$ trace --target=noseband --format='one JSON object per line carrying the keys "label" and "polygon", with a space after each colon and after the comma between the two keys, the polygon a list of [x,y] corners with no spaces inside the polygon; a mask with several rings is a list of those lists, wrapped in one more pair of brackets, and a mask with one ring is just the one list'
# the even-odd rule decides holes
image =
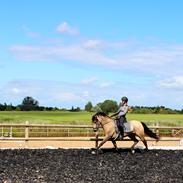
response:
{"label": "noseband", "polygon": [[98,130],[99,126],[100,123],[97,121],[94,122],[96,125],[95,129],[94,127],[93,130],[95,132]]}

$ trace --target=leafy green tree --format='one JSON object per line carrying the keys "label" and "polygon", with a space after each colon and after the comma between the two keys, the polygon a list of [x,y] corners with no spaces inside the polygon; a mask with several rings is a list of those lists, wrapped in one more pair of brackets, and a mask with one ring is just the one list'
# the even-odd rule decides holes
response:
{"label": "leafy green tree", "polygon": [[12,111],[13,109],[13,108],[12,104],[8,105],[7,105],[5,110],[8,111]]}
{"label": "leafy green tree", "polygon": [[74,106],[72,106],[70,111],[74,111],[74,109],[75,111]]}
{"label": "leafy green tree", "polygon": [[80,107],[78,107],[74,110],[77,112],[81,111]]}
{"label": "leafy green tree", "polygon": [[98,104],[96,106],[92,107],[91,111],[94,112],[102,112],[102,110]]}
{"label": "leafy green tree", "polygon": [[99,105],[103,112],[107,113],[108,114],[110,112],[116,112],[118,109],[118,105],[116,101],[110,100],[105,100],[104,102]]}
{"label": "leafy green tree", "polygon": [[39,106],[39,102],[33,98],[29,96],[28,96],[24,98],[21,105],[20,104],[21,110],[25,111],[36,110]]}
{"label": "leafy green tree", "polygon": [[93,107],[92,103],[89,101],[85,106],[85,111],[91,112],[91,111]]}
{"label": "leafy green tree", "polygon": [[0,110],[3,111],[6,109],[6,106],[2,104],[0,104]]}
{"label": "leafy green tree", "polygon": [[17,106],[15,110],[16,111],[21,111],[21,110],[20,106]]}

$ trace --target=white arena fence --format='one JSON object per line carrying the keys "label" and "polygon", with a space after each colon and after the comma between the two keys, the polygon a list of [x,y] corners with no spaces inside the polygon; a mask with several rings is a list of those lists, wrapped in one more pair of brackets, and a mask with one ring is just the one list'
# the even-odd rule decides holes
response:
{"label": "white arena fence", "polygon": [[[92,125],[62,125],[42,124],[30,124],[27,120],[25,124],[9,124],[11,123],[5,124],[0,124],[0,140],[6,139],[14,140],[19,139],[23,139],[28,140],[31,138],[38,139],[50,137],[95,137],[95,133],[93,131]],[[169,127],[171,126],[159,126],[158,123],[157,124],[152,126],[148,126],[148,127],[160,136],[171,137],[182,137],[183,135],[183,127],[179,126]],[[103,131],[101,128],[99,131],[99,136],[103,136]]]}
{"label": "white arena fence", "polygon": [[[30,124],[27,120],[25,124],[15,124],[7,123],[9,124],[1,123],[0,126],[0,135],[1,139],[4,137],[17,138],[15,137],[20,138],[40,137],[78,137],[76,136],[83,137],[91,137],[95,136],[92,125],[62,125],[42,124]],[[173,126],[175,127],[169,126],[164,126],[155,125],[151,126],[147,126],[156,133],[161,136],[175,137],[179,137],[183,136],[183,127],[181,126]],[[99,136],[103,135],[103,131],[101,128],[99,131]]]}
{"label": "white arena fence", "polygon": [[[17,141],[21,140],[22,141],[46,141],[50,140],[59,141],[95,141],[96,146],[98,145],[98,141],[101,141],[103,136],[103,131],[100,127],[97,138],[96,135],[93,131],[93,129],[92,125],[62,125],[40,124],[30,124],[27,120],[25,124],[0,124],[0,141],[6,140]],[[161,138],[165,141],[175,141],[175,139],[178,141],[182,142],[183,134],[183,127],[177,126],[178,127],[163,126],[156,125],[152,126],[148,126],[149,128],[160,136],[163,137],[167,137],[165,138]],[[149,139],[146,140],[151,141],[155,141],[152,139],[147,138]],[[130,141],[130,139],[123,139],[126,141]],[[100,137],[102,138],[98,138],[98,136]]]}

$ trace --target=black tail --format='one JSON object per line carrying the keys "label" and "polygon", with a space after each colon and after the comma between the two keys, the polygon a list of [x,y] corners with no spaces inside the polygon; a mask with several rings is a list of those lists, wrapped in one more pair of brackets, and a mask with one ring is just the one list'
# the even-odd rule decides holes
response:
{"label": "black tail", "polygon": [[149,129],[145,123],[143,122],[141,122],[144,128],[144,132],[147,133],[145,134],[152,138],[157,139],[155,140],[159,140],[159,137],[155,134],[157,133],[155,133]]}

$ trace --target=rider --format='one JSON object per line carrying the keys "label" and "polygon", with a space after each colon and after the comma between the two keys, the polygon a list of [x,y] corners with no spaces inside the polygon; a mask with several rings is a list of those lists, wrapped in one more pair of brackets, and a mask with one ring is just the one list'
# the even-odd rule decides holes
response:
{"label": "rider", "polygon": [[127,122],[126,118],[126,114],[128,111],[128,98],[125,96],[121,98],[121,102],[122,100],[120,107],[117,112],[110,116],[112,117],[117,116],[117,125],[119,130],[121,134],[121,137],[120,138],[122,139],[124,135],[124,123]]}

